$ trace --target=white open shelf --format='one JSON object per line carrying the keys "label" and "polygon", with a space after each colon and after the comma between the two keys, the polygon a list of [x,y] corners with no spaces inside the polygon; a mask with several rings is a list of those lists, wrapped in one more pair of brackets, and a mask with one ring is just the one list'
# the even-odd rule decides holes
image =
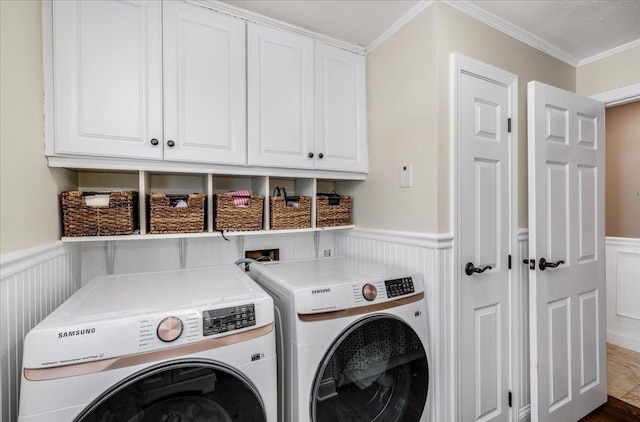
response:
{"label": "white open shelf", "polygon": [[[221,232],[203,232],[199,233],[185,233],[163,234],[136,234],[128,235],[106,236],[67,237],[62,237],[62,242],[66,243],[112,241],[138,240],[150,240],[173,239],[192,238],[215,237],[222,237]],[[270,230],[248,231],[225,231],[224,236],[228,238],[232,237],[245,236],[278,235],[309,233],[352,229],[356,228],[356,225],[348,225],[346,226],[341,226],[318,228],[288,229],[284,230]]]}
{"label": "white open shelf", "polygon": [[[235,175],[168,173],[141,170],[137,172],[105,172],[85,171],[79,172],[78,190],[85,191],[133,190],[138,191],[139,234],[108,236],[61,237],[63,242],[90,242],[103,241],[180,239],[211,237],[228,237],[293,234],[352,229],[357,226],[351,225],[332,227],[316,227],[316,207],[317,201],[316,192],[334,191],[334,182],[328,180],[303,177],[287,177],[275,176]],[[205,232],[195,233],[148,234],[148,194],[153,193],[172,193],[176,194],[203,193],[207,196],[205,215]],[[245,189],[265,197],[263,212],[263,230],[253,231],[224,231],[224,235],[219,231],[214,231],[214,194],[239,189]],[[275,187],[285,187],[288,195],[302,195],[311,197],[310,228],[279,230],[270,230],[270,216],[269,197]]]}

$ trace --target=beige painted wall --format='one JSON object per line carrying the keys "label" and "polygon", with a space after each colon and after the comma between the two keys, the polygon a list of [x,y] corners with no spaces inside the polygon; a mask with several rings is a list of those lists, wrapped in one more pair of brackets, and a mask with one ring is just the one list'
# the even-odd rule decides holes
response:
{"label": "beige painted wall", "polygon": [[[527,227],[526,98],[526,83],[535,79],[574,92],[576,83],[575,68],[545,54],[444,4],[434,3],[412,21],[374,50],[367,58],[367,72],[370,174],[365,182],[339,184],[341,191],[357,196],[354,202],[354,220],[359,226],[386,229],[432,233],[450,233],[450,139],[449,135],[450,81],[450,53],[457,52],[519,75],[519,158],[519,227]],[[399,189],[399,165],[412,162],[414,186],[409,189]]]}
{"label": "beige painted wall", "polygon": [[[437,171],[438,165],[437,142],[437,99],[435,9],[431,6],[367,56],[368,131],[369,153],[369,174],[365,182],[343,182],[337,185],[339,192],[353,195],[357,199],[353,204],[353,219],[360,227],[433,233],[437,231]],[[413,166],[413,186],[409,188],[399,188],[399,166],[409,163]]]}
{"label": "beige painted wall", "polygon": [[438,129],[439,151],[438,194],[439,233],[445,233],[450,231],[450,136],[449,124],[450,118],[450,70],[449,57],[452,52],[457,52],[515,74],[519,76],[518,103],[518,180],[518,221],[519,227],[528,227],[527,176],[527,118],[527,83],[533,79],[571,91],[575,90],[576,79],[575,68],[470,17],[445,4],[437,3],[433,6],[438,7],[438,110],[439,120]]}
{"label": "beige painted wall", "polygon": [[54,241],[60,238],[60,223],[58,193],[62,190],[73,188],[76,183],[74,172],[48,168],[44,152],[43,119],[43,69],[41,27],[41,1],[0,1],[0,177],[0,254],[14,251]]}
{"label": "beige painted wall", "polygon": [[589,96],[606,92],[619,88],[628,86],[633,84],[640,83],[640,47],[637,47],[623,52],[577,68],[577,89],[577,93],[582,95]]}
{"label": "beige painted wall", "polygon": [[606,207],[605,211],[606,219],[606,227],[605,231],[607,236],[640,238],[640,101],[606,109],[606,173],[605,177],[606,185]]}

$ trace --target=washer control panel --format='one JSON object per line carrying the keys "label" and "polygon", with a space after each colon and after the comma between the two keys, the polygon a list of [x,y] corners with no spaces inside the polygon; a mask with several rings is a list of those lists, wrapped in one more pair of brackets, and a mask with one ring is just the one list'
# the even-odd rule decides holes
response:
{"label": "washer control panel", "polygon": [[390,280],[386,280],[385,284],[387,295],[387,297],[391,298],[413,293],[415,292],[415,290],[412,277],[406,277],[397,279]]}
{"label": "washer control panel", "polygon": [[203,327],[203,335],[208,336],[256,325],[255,312],[255,305],[251,303],[232,307],[203,311],[202,315]]}

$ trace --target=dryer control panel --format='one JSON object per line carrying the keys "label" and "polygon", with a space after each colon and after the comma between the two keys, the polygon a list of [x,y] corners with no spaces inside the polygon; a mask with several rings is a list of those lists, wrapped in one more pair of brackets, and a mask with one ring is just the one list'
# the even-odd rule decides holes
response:
{"label": "dryer control panel", "polygon": [[391,298],[408,294],[414,293],[415,290],[412,277],[406,277],[397,279],[389,280],[385,280],[385,284],[387,295],[387,297]]}
{"label": "dryer control panel", "polygon": [[203,321],[203,335],[207,336],[252,326],[256,324],[255,311],[255,305],[251,303],[226,308],[203,311],[202,315]]}

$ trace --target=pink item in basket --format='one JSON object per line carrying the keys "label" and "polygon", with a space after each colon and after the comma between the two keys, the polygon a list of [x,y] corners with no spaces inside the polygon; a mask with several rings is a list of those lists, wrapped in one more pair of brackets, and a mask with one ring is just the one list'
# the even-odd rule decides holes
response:
{"label": "pink item in basket", "polygon": [[239,207],[241,207],[248,206],[250,201],[250,192],[247,190],[237,190],[239,191],[234,191],[230,192],[233,198],[233,202],[234,206]]}

